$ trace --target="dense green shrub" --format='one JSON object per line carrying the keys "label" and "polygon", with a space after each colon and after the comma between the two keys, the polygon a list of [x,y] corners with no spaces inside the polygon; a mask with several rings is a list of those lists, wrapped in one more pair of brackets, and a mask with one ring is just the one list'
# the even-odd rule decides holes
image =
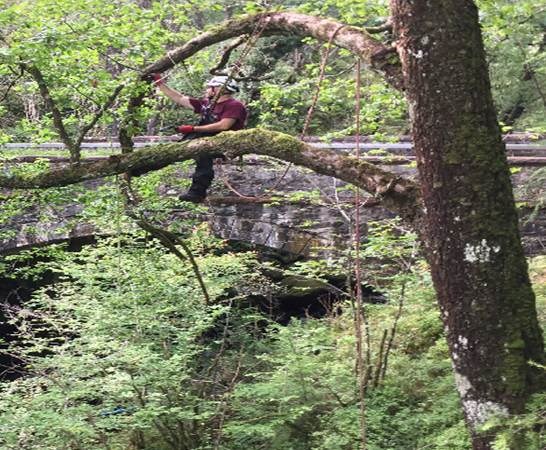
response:
{"label": "dense green shrub", "polygon": [[[203,294],[189,266],[140,235],[119,235],[70,254],[59,249],[30,257],[48,256],[52,260],[15,274],[20,277],[36,277],[41,269],[56,272],[56,281],[38,291],[31,301],[11,311],[11,322],[18,327],[17,339],[8,350],[25,361],[25,377],[0,384],[0,449],[212,449],[333,450],[358,448],[360,437],[360,414],[355,366],[355,346],[352,304],[347,300],[325,317],[293,321],[282,327],[239,300],[271,296],[279,289],[263,276],[255,253],[232,253],[219,242],[211,242],[200,230],[190,242],[212,299],[210,306],[204,303]],[[371,279],[380,280],[387,303],[365,306],[369,337],[369,362],[372,369],[365,404],[368,448],[374,450],[442,449],[467,450],[470,446],[454,384],[446,345],[427,267],[415,256],[411,236],[391,234],[397,224],[371,227],[375,230],[362,254],[365,259],[374,256],[366,250],[380,245],[388,254],[381,255],[389,264],[376,264]],[[527,413],[506,423],[496,443],[498,449],[510,448],[518,430],[526,429],[525,442],[518,440],[519,449],[536,450],[542,445],[543,397],[533,398]],[[544,314],[546,298],[543,291],[544,260],[536,257],[530,264],[537,288],[539,310]],[[396,323],[388,358],[380,351],[383,333],[390,336]],[[376,367],[386,365],[386,376],[374,376]],[[307,266],[317,277],[319,265]],[[296,272],[306,271],[301,263]]]}

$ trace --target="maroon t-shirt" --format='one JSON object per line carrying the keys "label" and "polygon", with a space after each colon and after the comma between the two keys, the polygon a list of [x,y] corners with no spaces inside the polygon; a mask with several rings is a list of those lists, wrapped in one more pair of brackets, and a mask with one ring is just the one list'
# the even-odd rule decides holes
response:
{"label": "maroon t-shirt", "polygon": [[[216,104],[211,115],[212,120],[215,122],[219,121],[225,118],[229,118],[236,119],[236,121],[230,130],[236,131],[244,128],[247,116],[247,111],[243,103],[233,98],[230,98],[225,101]],[[208,99],[202,99],[190,98],[189,100],[195,112],[202,115],[205,115],[209,101]]]}

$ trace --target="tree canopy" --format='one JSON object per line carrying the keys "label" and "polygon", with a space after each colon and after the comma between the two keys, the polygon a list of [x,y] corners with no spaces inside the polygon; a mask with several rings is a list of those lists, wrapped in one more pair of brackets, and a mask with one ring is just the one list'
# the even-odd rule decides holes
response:
{"label": "tree canopy", "polygon": [[[0,179],[0,186],[25,189],[60,186],[123,172],[146,173],[203,153],[224,149],[228,157],[252,152],[274,156],[350,182],[374,194],[417,229],[431,271],[465,418],[475,450],[492,449],[497,428],[483,429],[492,419],[523,413],[531,396],[544,391],[544,343],[521,243],[499,118],[507,127],[531,123],[533,132],[544,129],[543,117],[536,112],[544,105],[544,10],[535,2],[480,2],[481,14],[474,2],[450,0],[431,6],[423,0],[412,2],[294,2],[287,11],[270,5],[264,10],[251,3],[206,2],[202,4],[127,0],[110,3],[94,0],[75,2],[6,2],[1,14],[0,76],[4,86],[3,139],[26,138],[43,141],[58,135],[69,151],[72,163],[64,168],[7,167]],[[175,110],[163,106],[146,80],[151,73],[168,71],[169,83],[196,95],[214,60],[217,71],[225,70],[219,60],[231,55],[233,65],[245,39],[250,41],[258,32],[262,38],[242,61],[235,76],[243,78],[243,96],[255,113],[253,123],[279,131],[249,130],[191,142],[157,146],[132,152],[132,138],[139,133],[160,129],[175,120]],[[420,177],[416,183],[352,158],[314,149],[288,135],[300,131],[321,60],[318,49],[334,45],[312,132],[328,139],[338,133],[354,133],[356,123],[378,138],[411,130]],[[91,132],[119,136],[123,152],[99,163],[88,163],[81,159],[81,143]],[[188,246],[173,235],[160,232],[156,236],[180,259],[185,258],[175,245],[185,250],[202,288],[203,278]],[[361,88],[363,95],[358,121],[354,120],[354,66],[358,57],[367,67]],[[370,371],[365,369],[357,355],[361,409]],[[366,447],[366,422],[361,412],[361,446]],[[357,324],[361,316],[360,298],[357,294]],[[184,448],[172,437],[170,447]],[[493,70],[502,64],[511,70]]]}

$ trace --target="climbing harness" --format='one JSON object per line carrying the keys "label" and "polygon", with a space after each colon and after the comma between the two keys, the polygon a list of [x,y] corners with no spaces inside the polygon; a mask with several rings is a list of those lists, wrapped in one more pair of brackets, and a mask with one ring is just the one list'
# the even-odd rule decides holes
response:
{"label": "climbing harness", "polygon": [[[307,111],[302,130],[299,138],[303,141],[306,137],[320,94],[324,78],[325,78],[325,72],[334,39],[340,30],[347,25],[343,24],[336,28],[329,38],[326,48],[323,53],[319,72],[319,76],[312,101]],[[293,163],[288,163],[280,177],[276,180],[272,187],[267,189],[264,193],[258,196],[250,196],[242,194],[235,188],[231,184],[225,175],[223,175],[219,164],[217,166],[220,177],[227,188],[241,198],[257,200],[266,198],[268,194],[275,191],[284,179],[293,165]],[[264,28],[264,26],[260,32],[260,35]],[[246,51],[245,55],[249,53]]]}

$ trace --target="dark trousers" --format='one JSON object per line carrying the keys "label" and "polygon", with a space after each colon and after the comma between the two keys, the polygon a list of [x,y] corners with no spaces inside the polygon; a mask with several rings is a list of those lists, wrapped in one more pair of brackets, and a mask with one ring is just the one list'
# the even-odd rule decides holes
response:
{"label": "dark trousers", "polygon": [[[217,154],[200,156],[195,159],[196,164],[194,172],[192,176],[192,183],[188,191],[201,196],[205,196],[207,190],[210,186],[214,177],[213,163],[214,159],[225,157],[220,153]],[[183,140],[190,139],[197,139],[208,136],[211,136],[218,133],[191,133],[186,135]]]}
{"label": "dark trousers", "polygon": [[203,155],[205,156],[201,156],[195,160],[196,163],[195,170],[192,176],[192,182],[191,186],[189,190],[193,193],[201,195],[206,195],[206,191],[210,186],[214,177],[213,162],[215,157],[207,155]]}

